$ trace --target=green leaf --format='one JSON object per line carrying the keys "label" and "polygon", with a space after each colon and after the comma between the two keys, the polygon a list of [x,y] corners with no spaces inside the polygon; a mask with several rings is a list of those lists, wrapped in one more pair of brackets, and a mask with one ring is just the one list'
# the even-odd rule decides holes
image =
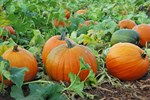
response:
{"label": "green leaf", "polygon": [[9,62],[8,61],[4,59],[0,56],[0,74],[2,74],[2,71],[8,69],[9,67]]}
{"label": "green leaf", "polygon": [[80,69],[83,70],[90,69],[91,67],[87,64],[85,64],[83,57],[80,57]]}
{"label": "green leaf", "polygon": [[88,86],[92,84],[97,85],[98,85],[98,82],[95,76],[95,72],[94,74],[93,70],[90,70],[89,75],[88,73],[87,79],[85,83],[86,84],[88,84]]}
{"label": "green leaf", "polygon": [[33,46],[34,47],[30,47],[28,50],[35,56],[39,55],[41,52],[41,47],[37,47]]}
{"label": "green leaf", "polygon": [[23,84],[24,79],[25,71],[29,71],[28,70],[27,68],[19,68],[11,67],[10,70],[10,75],[11,73],[10,78],[11,79],[13,83],[15,83],[17,87],[21,88],[21,87]]}
{"label": "green leaf", "polygon": [[16,87],[18,86],[13,85],[11,88],[11,94],[10,92],[11,97],[15,98],[17,100],[21,100],[19,99],[24,97],[24,95],[22,89],[23,88]]}
{"label": "green leaf", "polygon": [[11,38],[9,38],[8,41],[8,43],[9,41],[8,46],[12,46],[16,45],[15,41]]}
{"label": "green leaf", "polygon": [[10,72],[9,74],[8,70],[9,66],[10,68],[9,63],[9,62],[1,57],[0,58],[0,76],[2,74],[4,76],[9,79]]}
{"label": "green leaf", "polygon": [[82,34],[87,34],[89,29],[89,27],[84,25],[82,28],[78,28],[77,32],[77,36],[80,36]]}
{"label": "green leaf", "polygon": [[10,72],[6,70],[3,70],[2,76],[3,75],[6,79],[10,80]]}
{"label": "green leaf", "polygon": [[74,92],[76,94],[77,94],[83,98],[84,98],[84,96],[82,92],[83,92],[84,84],[84,82],[81,82],[79,76],[75,76],[77,75],[75,74],[71,72],[70,71],[69,76],[71,83],[69,87],[67,88],[66,89],[66,90],[70,90]]}
{"label": "green leaf", "polygon": [[29,84],[29,86],[30,94],[25,97],[24,97],[22,89],[17,87],[18,86],[13,86],[11,89],[11,96],[17,100],[67,100],[66,96],[63,94],[62,93],[62,89],[63,89],[61,85],[57,84]]}
{"label": "green leaf", "polygon": [[36,45],[40,47],[44,45],[43,44],[45,43],[45,41],[42,35],[41,36],[41,32],[38,30],[33,30],[34,35],[30,42],[30,43],[31,46],[35,46]]}

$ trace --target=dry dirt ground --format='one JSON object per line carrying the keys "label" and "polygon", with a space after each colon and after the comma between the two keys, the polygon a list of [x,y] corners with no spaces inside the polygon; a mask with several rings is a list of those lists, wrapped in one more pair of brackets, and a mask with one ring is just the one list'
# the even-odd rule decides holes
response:
{"label": "dry dirt ground", "polygon": [[[92,88],[90,89],[84,90],[85,92],[93,95],[94,96],[94,100],[150,100],[150,71],[141,79],[136,81],[128,82],[121,82],[122,86],[113,86],[112,84],[108,83],[107,82],[100,85],[96,88]],[[0,100],[14,100],[14,99],[10,97],[9,93],[10,91],[10,87],[6,89],[7,93],[5,96],[0,96]],[[74,100],[91,100],[88,98],[83,98],[85,99],[78,97],[80,96],[75,96]],[[28,93],[29,91],[28,87],[26,86],[22,88],[25,90],[23,91]]]}

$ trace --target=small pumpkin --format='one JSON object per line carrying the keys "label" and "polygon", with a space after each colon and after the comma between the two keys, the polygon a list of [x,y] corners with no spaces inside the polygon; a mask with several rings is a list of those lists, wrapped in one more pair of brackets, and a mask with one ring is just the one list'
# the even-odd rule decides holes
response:
{"label": "small pumpkin", "polygon": [[[81,45],[72,45],[72,43],[68,41],[67,40],[67,44],[63,44],[59,46],[58,46],[51,51],[48,56],[46,62],[46,66],[45,64],[46,71],[48,75],[49,76],[53,79],[57,81],[63,80],[62,81],[70,82],[70,80],[68,76],[70,72],[77,74],[79,72],[80,66],[80,57],[82,57],[84,59],[85,63],[90,65],[94,73],[98,72],[97,71],[97,65],[95,56],[94,56],[89,48],[85,46]],[[84,80],[87,76],[89,74],[89,70],[82,70],[79,76],[81,80]]]}
{"label": "small pumpkin", "polygon": [[[47,40],[45,44],[44,45],[42,52],[42,61],[44,65],[46,62],[47,56],[51,51],[51,50],[59,45],[67,43],[65,41],[66,37],[65,36],[65,32],[61,32],[63,33],[60,35],[53,36]],[[68,39],[68,38],[67,37],[67,39]],[[72,40],[72,42],[73,42],[73,41]]]}
{"label": "small pumpkin", "polygon": [[149,42],[150,40],[150,25],[148,24],[141,24],[136,26],[132,29],[136,31],[137,31],[138,35],[139,33],[140,40],[140,44],[141,46],[145,46],[146,42]]}
{"label": "small pumpkin", "polygon": [[59,21],[57,18],[53,20],[54,25],[55,27],[59,27],[60,26],[65,27],[65,22],[63,21]]}
{"label": "small pumpkin", "polygon": [[[15,48],[11,48],[9,49],[2,55],[3,59],[5,59],[9,61],[10,65],[10,67],[15,67],[20,68],[27,67],[28,69],[29,70],[25,72],[24,81],[29,81],[35,78],[36,75],[38,70],[37,62],[33,55],[28,51],[20,47],[19,48],[16,44],[16,46],[13,47]],[[11,82],[7,80],[6,79],[6,84],[11,84]],[[1,75],[0,77],[0,82],[1,80]]]}
{"label": "small pumpkin", "polygon": [[136,44],[138,45],[139,41],[139,36],[137,32],[133,30],[129,29],[122,29],[118,30],[112,34],[111,40],[111,44],[113,45],[120,42],[127,42],[131,43]]}
{"label": "small pumpkin", "polygon": [[149,64],[148,56],[147,56],[141,48],[133,44],[129,43],[118,43],[114,45],[110,48],[106,58],[106,66],[109,73],[114,76],[122,80],[128,80],[126,81],[136,80],[144,76],[148,70]]}
{"label": "small pumpkin", "polygon": [[86,14],[87,11],[85,10],[78,10],[76,13],[80,15],[82,14]]}
{"label": "small pumpkin", "polygon": [[91,23],[92,24],[96,25],[98,23],[91,20],[86,20],[84,23],[79,25],[80,29],[81,28],[85,25],[89,27]]}
{"label": "small pumpkin", "polygon": [[13,27],[11,26],[4,26],[3,28],[8,32],[11,34],[15,35],[16,33]]}
{"label": "small pumpkin", "polygon": [[65,9],[65,18],[69,19],[71,14],[69,10],[67,9]]}
{"label": "small pumpkin", "polygon": [[132,29],[135,25],[136,27],[136,23],[132,20],[128,19],[124,19],[124,20],[119,21],[118,25],[120,28],[127,29]]}

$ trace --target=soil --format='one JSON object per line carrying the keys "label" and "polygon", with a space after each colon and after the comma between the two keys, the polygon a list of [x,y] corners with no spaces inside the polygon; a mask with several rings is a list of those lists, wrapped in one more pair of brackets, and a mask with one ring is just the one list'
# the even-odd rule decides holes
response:
{"label": "soil", "polygon": [[[74,100],[91,100],[89,99],[98,100],[150,100],[150,70],[142,79],[135,81],[133,81],[121,82],[122,85],[120,86],[116,86],[111,84],[107,82],[103,83],[97,87],[92,88],[92,87],[89,89],[84,90],[84,92],[88,93],[89,98],[87,98],[87,95],[84,99],[78,96],[76,96],[75,95]],[[16,100],[14,99],[10,96],[10,87],[9,87],[5,89],[7,90],[5,91],[7,91],[5,95],[4,96],[0,96],[0,100]],[[28,85],[24,85],[26,86],[23,86],[24,93],[26,96],[29,92]]]}

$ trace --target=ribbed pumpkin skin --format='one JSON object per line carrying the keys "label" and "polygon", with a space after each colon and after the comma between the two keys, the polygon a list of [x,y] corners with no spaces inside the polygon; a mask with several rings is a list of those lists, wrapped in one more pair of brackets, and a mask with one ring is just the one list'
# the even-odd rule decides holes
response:
{"label": "ribbed pumpkin skin", "polygon": [[[38,70],[37,62],[33,55],[28,51],[22,48],[18,47],[19,52],[18,50],[18,52],[14,52],[12,49],[12,48],[8,50],[2,55],[3,59],[5,59],[9,61],[10,65],[11,68],[13,66],[19,68],[27,67],[28,69],[29,70],[25,72],[24,82],[25,81],[29,81],[35,78],[36,74],[37,74]],[[1,76],[0,79],[1,81]]]}
{"label": "ribbed pumpkin skin", "polygon": [[149,62],[147,54],[145,58],[141,58],[143,57],[141,56],[144,51],[142,49],[135,45],[130,43],[118,43],[111,47],[107,55],[106,60],[106,65],[109,72],[109,73],[118,78],[122,80],[128,80],[128,81],[132,80],[136,80],[140,78],[145,75],[148,70]]}
{"label": "ribbed pumpkin skin", "polygon": [[147,42],[150,41],[150,25],[146,24],[141,24],[136,26],[132,29],[138,32],[140,39],[140,44],[143,46],[145,46],[146,42],[147,40]]}
{"label": "ribbed pumpkin skin", "polygon": [[[92,70],[93,70],[95,74],[97,71],[97,66],[96,59],[94,55],[92,53],[87,47],[79,45],[76,45],[72,48],[68,48],[67,45],[64,44],[59,46],[55,48],[54,48],[48,56],[46,62],[46,71],[49,76],[53,79],[57,81],[61,81],[60,80],[64,81],[69,82],[70,80],[68,76],[70,72],[74,72],[72,73],[77,74],[79,70],[80,66],[80,62],[79,58],[82,57],[83,57],[84,61],[90,65]],[[80,79],[83,80],[86,78],[89,72],[89,70],[85,70],[81,71],[80,75]]]}
{"label": "ribbed pumpkin skin", "polygon": [[55,35],[57,36],[54,36],[47,40],[47,41],[44,45],[42,53],[42,60],[44,64],[46,63],[46,59],[48,55],[51,51],[51,50],[59,45],[64,44],[66,44],[65,40],[60,40],[61,35],[60,37],[60,35]]}
{"label": "ribbed pumpkin skin", "polygon": [[127,19],[123,19],[125,20],[121,20],[118,24],[119,27],[125,29],[132,29],[135,25],[136,27],[136,23],[134,21]]}

